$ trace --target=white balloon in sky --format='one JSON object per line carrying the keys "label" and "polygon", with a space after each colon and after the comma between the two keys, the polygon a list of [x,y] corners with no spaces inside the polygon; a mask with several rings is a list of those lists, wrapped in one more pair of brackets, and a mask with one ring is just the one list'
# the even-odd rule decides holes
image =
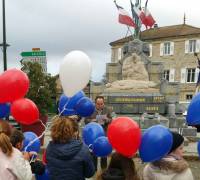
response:
{"label": "white balloon in sky", "polygon": [[90,57],[89,59],[88,55],[81,51],[75,50],[76,51],[72,51],[65,56],[61,64],[60,65],[59,76],[63,90],[66,96],[71,97],[86,86],[90,79],[91,75],[92,67]]}

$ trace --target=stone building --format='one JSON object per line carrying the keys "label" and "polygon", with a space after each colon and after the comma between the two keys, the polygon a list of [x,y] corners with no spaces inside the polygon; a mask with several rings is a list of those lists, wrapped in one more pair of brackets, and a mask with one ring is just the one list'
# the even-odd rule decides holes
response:
{"label": "stone building", "polygon": [[[200,28],[195,27],[185,24],[178,25],[169,26],[161,27],[155,27],[141,32],[141,36],[140,39],[145,42],[149,43],[149,47],[150,51],[149,56],[152,63],[159,66],[162,62],[164,69],[161,78],[156,80],[152,75],[152,80],[157,81],[161,80],[162,78],[168,80],[171,84],[176,83],[180,84],[179,102],[190,101],[195,93],[196,84],[198,76],[199,70],[197,67],[197,59],[194,55],[195,51],[198,54],[200,51]],[[131,36],[129,36],[110,43],[111,47],[111,62],[107,66],[107,78],[110,83],[120,78],[119,67],[115,65],[123,58],[124,51],[125,51],[124,47],[125,43],[130,42],[134,38]],[[160,68],[156,68],[156,72],[157,70]]]}

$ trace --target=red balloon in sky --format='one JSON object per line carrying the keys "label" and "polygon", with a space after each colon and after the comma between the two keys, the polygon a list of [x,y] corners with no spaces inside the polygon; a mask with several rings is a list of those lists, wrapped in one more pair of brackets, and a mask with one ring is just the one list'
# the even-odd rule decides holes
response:
{"label": "red balloon in sky", "polygon": [[11,113],[15,120],[20,123],[23,124],[29,125],[34,123],[38,121],[39,119],[39,111],[37,107],[34,102],[29,99],[25,98],[21,98],[23,99],[19,99],[13,102],[11,106]]}
{"label": "red balloon in sky", "polygon": [[117,152],[127,157],[132,157],[137,151],[140,145],[141,141],[141,131],[138,125],[135,121],[128,117],[117,117],[119,118],[114,119],[110,125],[108,127],[108,131],[107,133],[109,141],[114,149],[116,149]]}
{"label": "red balloon in sky", "polygon": [[29,79],[27,75],[23,71],[15,69],[11,69],[4,72],[4,73],[0,75],[0,103],[13,102],[13,101],[24,97],[28,91],[29,87]]}

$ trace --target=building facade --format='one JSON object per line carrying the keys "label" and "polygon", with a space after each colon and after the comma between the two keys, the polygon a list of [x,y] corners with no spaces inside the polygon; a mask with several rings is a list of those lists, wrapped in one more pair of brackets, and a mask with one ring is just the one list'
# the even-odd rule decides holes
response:
{"label": "building facade", "polygon": [[[141,32],[140,39],[145,42],[149,43],[149,51],[150,49],[149,56],[151,62],[161,62],[164,66],[162,78],[170,82],[180,82],[180,87],[179,102],[186,102],[191,100],[195,93],[197,79],[198,79],[199,70],[198,66],[197,57],[193,55],[200,52],[200,28],[195,27],[185,24],[180,24],[182,25],[177,25],[161,27],[155,27]],[[123,58],[123,48],[124,44],[134,39],[130,36],[125,38],[124,38],[110,43],[111,47],[111,63],[116,63]]]}

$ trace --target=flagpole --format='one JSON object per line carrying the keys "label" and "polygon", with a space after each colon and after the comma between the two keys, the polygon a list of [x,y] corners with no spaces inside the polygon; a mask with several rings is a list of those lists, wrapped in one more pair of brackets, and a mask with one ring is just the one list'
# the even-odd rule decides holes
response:
{"label": "flagpole", "polygon": [[[195,93],[196,95],[199,91],[200,81],[200,71],[199,72],[196,85]],[[197,53],[195,51],[194,56],[196,56],[198,65],[197,66],[198,69],[200,70],[200,58],[199,58]]]}
{"label": "flagpole", "polygon": [[130,0],[132,14],[132,18],[134,19],[136,26],[133,37],[133,40],[135,38],[140,39],[140,32],[141,24],[139,18],[135,13],[133,7],[135,6],[140,7],[141,5],[141,1],[140,0],[136,0],[135,5],[133,5],[132,0]]}

